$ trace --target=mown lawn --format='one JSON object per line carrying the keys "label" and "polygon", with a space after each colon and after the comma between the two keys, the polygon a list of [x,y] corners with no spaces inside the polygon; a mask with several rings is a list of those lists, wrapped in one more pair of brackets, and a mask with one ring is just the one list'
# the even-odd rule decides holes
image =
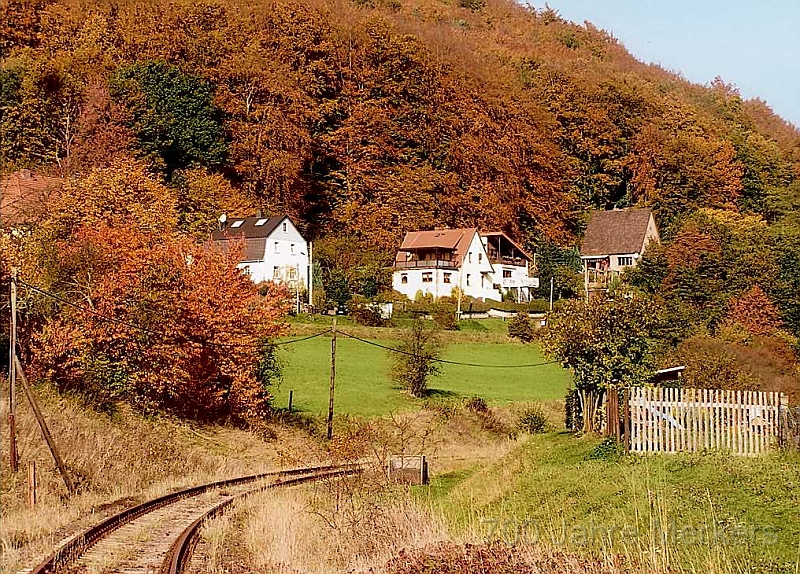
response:
{"label": "mown lawn", "polygon": [[417,495],[444,513],[454,530],[509,542],[526,539],[594,554],[620,554],[628,556],[637,572],[723,572],[795,574],[800,571],[800,456],[776,453],[760,458],[733,457],[723,453],[664,455],[652,456],[601,454],[598,439],[577,439],[563,432],[535,436],[493,467],[435,477],[430,487],[416,487]]}
{"label": "mown lawn", "polygon": [[[412,408],[422,403],[398,389],[388,376],[390,362],[387,351],[340,335],[337,340],[336,377],[336,413],[368,417],[381,416],[391,411]],[[493,404],[506,404],[511,402],[557,400],[563,398],[570,379],[569,374],[558,366],[551,364],[530,368],[484,368],[445,364],[439,377],[432,379],[431,386],[433,396],[480,396]],[[293,408],[314,414],[327,412],[330,369],[330,338],[326,336],[283,347],[280,354],[284,366],[282,383],[275,393],[275,406],[286,407],[290,388],[294,391]],[[446,346],[443,359],[487,365],[517,365],[545,362],[537,346],[507,342],[465,342],[453,341]],[[382,339],[376,342],[388,346],[396,346],[398,341]]]}

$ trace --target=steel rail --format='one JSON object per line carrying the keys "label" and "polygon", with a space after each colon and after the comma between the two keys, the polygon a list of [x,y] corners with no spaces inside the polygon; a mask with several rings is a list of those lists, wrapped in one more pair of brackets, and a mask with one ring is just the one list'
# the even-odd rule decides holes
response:
{"label": "steel rail", "polygon": [[30,571],[30,574],[51,574],[69,563],[74,561],[107,535],[127,524],[149,513],[182,500],[200,495],[215,489],[229,487],[257,481],[272,477],[293,476],[325,471],[344,472],[357,468],[357,463],[348,465],[327,465],[289,469],[275,471],[213,482],[188,488],[159,497],[122,511],[107,518],[78,534],[56,550]]}
{"label": "steel rail", "polygon": [[270,489],[311,482],[322,479],[350,475],[361,471],[361,469],[347,465],[352,468],[312,472],[307,475],[288,479],[270,484],[232,497],[219,503],[191,523],[175,540],[168,551],[161,568],[160,574],[184,574],[190,564],[194,549],[198,541],[201,527],[209,520],[219,515],[236,501],[242,500],[250,495]]}

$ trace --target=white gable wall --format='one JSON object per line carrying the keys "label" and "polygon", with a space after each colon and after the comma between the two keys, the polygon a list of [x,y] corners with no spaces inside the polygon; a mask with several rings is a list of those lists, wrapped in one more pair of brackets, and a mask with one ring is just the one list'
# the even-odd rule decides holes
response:
{"label": "white gable wall", "polygon": [[287,216],[272,232],[267,238],[263,261],[241,262],[238,267],[247,271],[255,284],[265,281],[294,284],[299,279],[301,288],[309,285],[309,256],[308,244]]}
{"label": "white gable wall", "polygon": [[[443,269],[427,268],[397,269],[393,274],[393,288],[413,300],[418,292],[425,294],[431,294],[436,299],[447,296],[452,296],[454,288],[460,287],[465,295],[481,299],[497,299],[501,296],[498,291],[493,288],[492,267],[488,259],[488,255],[479,235],[475,233],[464,257],[460,269]],[[430,277],[431,281],[423,280]]]}

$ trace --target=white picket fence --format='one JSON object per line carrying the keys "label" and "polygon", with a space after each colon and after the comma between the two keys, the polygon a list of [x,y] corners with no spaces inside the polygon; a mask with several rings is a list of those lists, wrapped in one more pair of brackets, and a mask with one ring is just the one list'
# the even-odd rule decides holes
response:
{"label": "white picket fence", "polygon": [[630,389],[629,402],[629,418],[625,421],[630,438],[629,447],[632,452],[696,452],[704,450],[723,450],[739,455],[752,456],[766,452],[776,444],[782,431],[787,404],[786,396],[777,392],[764,392],[674,388],[651,388],[635,387]]}

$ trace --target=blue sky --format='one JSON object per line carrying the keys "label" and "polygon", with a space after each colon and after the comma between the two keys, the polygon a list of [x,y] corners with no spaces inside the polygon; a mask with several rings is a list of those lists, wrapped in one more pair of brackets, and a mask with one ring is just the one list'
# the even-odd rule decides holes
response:
{"label": "blue sky", "polygon": [[[728,83],[737,86],[744,98],[759,97],[767,102],[773,110],[796,126],[800,126],[800,0],[551,0],[547,4],[566,19],[581,23],[587,20],[614,35],[639,60],[660,64],[665,68],[681,73],[688,80],[705,85],[719,75]],[[534,6],[541,9],[545,3],[532,0]]]}

